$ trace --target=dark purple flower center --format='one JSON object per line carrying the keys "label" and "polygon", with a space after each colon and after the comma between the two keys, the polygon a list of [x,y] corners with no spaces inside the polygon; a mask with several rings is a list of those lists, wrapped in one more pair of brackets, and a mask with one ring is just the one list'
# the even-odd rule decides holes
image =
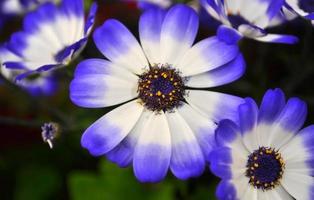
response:
{"label": "dark purple flower center", "polygon": [[172,68],[168,65],[155,65],[150,67],[148,71],[139,76],[138,89],[139,97],[146,108],[150,110],[159,112],[162,111],[171,111],[175,108],[179,107],[184,99],[185,92],[184,79],[180,76],[179,72]]}
{"label": "dark purple flower center", "polygon": [[279,184],[283,174],[284,170],[284,162],[282,158],[280,153],[272,148],[260,147],[259,149],[254,151],[250,156],[249,154],[247,165],[246,175],[249,179],[249,183],[258,189],[267,190],[272,189]]}

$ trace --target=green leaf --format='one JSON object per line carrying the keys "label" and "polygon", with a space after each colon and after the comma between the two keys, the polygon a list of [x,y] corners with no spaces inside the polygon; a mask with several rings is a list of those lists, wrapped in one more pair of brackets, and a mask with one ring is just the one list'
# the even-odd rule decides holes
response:
{"label": "green leaf", "polygon": [[157,200],[170,200],[174,199],[174,189],[172,185],[166,182],[158,184],[142,184],[137,181],[134,176],[130,168],[126,169],[119,168],[118,166],[102,160],[100,163],[99,175],[88,172],[76,172],[71,174],[69,178],[69,187],[71,199],[76,200],[84,200],[82,199],[96,200],[100,199],[105,200],[117,200],[134,199]]}
{"label": "green leaf", "polygon": [[52,199],[54,194],[61,188],[62,180],[60,175],[52,168],[48,166],[26,166],[19,171],[17,175],[17,182],[16,186],[14,200],[35,200]]}

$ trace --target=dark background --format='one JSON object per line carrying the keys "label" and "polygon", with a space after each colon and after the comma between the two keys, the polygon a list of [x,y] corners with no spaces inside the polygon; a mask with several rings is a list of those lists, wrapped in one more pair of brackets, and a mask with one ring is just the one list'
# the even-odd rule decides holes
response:
{"label": "dark background", "polygon": [[[202,177],[185,181],[178,180],[169,173],[165,181],[158,184],[141,184],[135,179],[131,168],[122,169],[103,158],[96,158],[89,155],[87,151],[80,146],[80,137],[84,130],[97,119],[112,109],[83,109],[72,104],[69,98],[68,86],[77,63],[86,58],[102,57],[91,39],[81,56],[68,66],[57,71],[59,79],[59,90],[55,95],[48,97],[32,97],[22,90],[6,81],[0,82],[0,199],[33,200],[62,199],[87,200],[116,200],[133,199],[164,200],[181,199],[185,200],[214,199],[215,188],[218,180],[207,170]],[[314,83],[314,53],[313,26],[307,21],[300,19],[271,30],[273,32],[297,35],[300,39],[299,43],[295,45],[267,44],[245,39],[239,43],[247,63],[247,73],[239,80],[226,86],[210,89],[244,97],[251,96],[259,103],[266,89],[280,87],[288,97],[297,96],[308,102],[309,114],[306,125],[314,123]],[[120,20],[137,36],[137,24],[140,13],[135,4],[125,4],[114,1],[106,1],[100,3],[96,26],[100,26],[106,18],[116,18]],[[60,137],[56,140],[54,149],[50,150],[47,144],[41,140],[41,124],[51,121],[59,123],[62,130]],[[0,41],[5,41],[12,31],[20,29],[21,18],[16,18],[0,31]],[[214,35],[215,30],[203,19],[197,40]],[[91,1],[86,1],[87,8]]]}

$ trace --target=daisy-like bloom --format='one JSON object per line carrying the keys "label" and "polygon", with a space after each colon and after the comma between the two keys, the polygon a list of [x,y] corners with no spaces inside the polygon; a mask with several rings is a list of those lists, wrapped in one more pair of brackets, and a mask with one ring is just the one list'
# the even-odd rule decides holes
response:
{"label": "daisy-like bloom", "polygon": [[224,24],[235,29],[244,37],[250,38],[256,40],[264,42],[280,43],[291,44],[298,42],[298,39],[294,36],[289,35],[273,34],[269,34],[265,29],[276,24],[280,23],[282,19],[282,15],[281,10],[284,4],[284,0],[249,0],[251,1],[243,0],[200,0],[200,2],[206,11],[214,18]]}
{"label": "daisy-like bloom", "polygon": [[[17,82],[17,85],[28,92],[30,94],[34,96],[40,96],[45,95],[43,96],[53,95],[56,91],[58,87],[57,80],[54,74],[55,73],[45,72],[44,72],[37,76],[23,79]],[[20,70],[14,70],[5,68],[5,67],[0,65],[0,74],[6,79],[10,81],[14,82],[16,77],[22,73],[24,72]],[[20,61],[22,60],[10,51],[4,46],[3,46],[1,47],[0,48],[0,60],[1,62],[6,60],[6,59],[11,61],[15,60],[16,61]]]}
{"label": "daisy-like bloom", "polygon": [[238,79],[244,73],[245,63],[236,43],[238,36],[234,31],[222,26],[218,32],[218,36],[207,38],[192,46],[198,30],[198,16],[192,8],[184,5],[176,5],[167,12],[161,9],[149,9],[142,14],[139,23],[139,31],[141,47],[136,39],[123,24],[113,19],[108,20],[94,32],[94,40],[97,47],[109,61],[102,59],[91,59],[81,62],[78,66],[70,86],[70,98],[77,105],[89,108],[99,108],[125,103],[99,119],[84,132],[81,141],[82,146],[95,156],[106,155],[108,159],[122,167],[126,167],[133,163],[134,173],[141,182],[159,182],[165,177],[169,167],[175,176],[182,179],[198,176],[204,171],[205,160],[212,149],[213,134],[216,127],[215,123],[225,117],[233,119],[238,105],[244,102],[241,98],[215,92],[190,89],[186,87],[207,88],[222,85]]}
{"label": "daisy-like bloom", "polygon": [[158,8],[162,8],[164,9],[170,7],[172,3],[172,0],[124,0],[122,1],[129,2],[136,2],[139,8],[146,10],[145,9],[160,7]]}
{"label": "daisy-like bloom", "polygon": [[239,123],[235,123],[229,120],[221,120],[216,131],[216,140],[217,146],[210,156],[211,166],[211,171],[222,179],[216,191],[217,199],[226,200],[291,200],[295,199],[300,200],[310,200],[314,198],[314,190],[313,163],[314,127],[310,126],[301,130],[307,115],[307,106],[303,101],[297,98],[290,98],[286,103],[284,93],[279,89],[267,90],[259,109],[254,101],[250,98],[245,99],[245,103],[239,106],[238,111]]}
{"label": "daisy-like bloom", "polygon": [[[24,19],[23,30],[12,35],[10,40],[6,45],[7,51],[11,52],[0,56],[3,67],[21,72],[16,78],[18,81],[28,76],[28,75],[45,71],[68,64],[82,49],[85,45],[89,34],[93,24],[96,10],[96,5],[94,4],[91,9],[89,17],[85,20],[83,2],[82,0],[63,0],[59,7],[50,2],[41,5],[37,10],[26,15]],[[10,54],[9,58],[5,56]]]}

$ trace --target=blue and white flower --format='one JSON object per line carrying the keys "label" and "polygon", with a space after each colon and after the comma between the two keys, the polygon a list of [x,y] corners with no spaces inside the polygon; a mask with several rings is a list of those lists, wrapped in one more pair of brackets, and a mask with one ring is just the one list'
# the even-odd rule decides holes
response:
{"label": "blue and white flower", "polygon": [[244,37],[245,37],[264,42],[267,42],[293,44],[299,41],[296,37],[290,35],[272,34],[267,33],[265,29],[281,22],[282,15],[281,10],[284,4],[284,0],[249,0],[251,1],[243,0],[200,0],[202,5],[207,12],[214,18],[226,25],[235,29]]}
{"label": "blue and white flower", "polygon": [[218,186],[216,193],[218,199],[225,200],[233,200],[237,199],[246,200],[291,200],[295,199],[306,200],[310,200],[314,198],[314,179],[313,175],[314,169],[313,163],[314,157],[313,151],[314,143],[314,125],[300,130],[306,120],[307,110],[306,104],[298,98],[290,98],[286,103],[284,93],[279,89],[276,89],[267,91],[259,108],[254,101],[250,98],[245,99],[246,102],[238,107],[239,123],[235,123],[229,120],[224,120],[220,122],[216,131],[216,140],[217,146],[210,156],[211,165],[210,167],[213,173],[223,179]]}
{"label": "blue and white flower", "polygon": [[95,156],[105,155],[108,159],[122,167],[133,165],[135,176],[142,182],[159,182],[167,175],[168,167],[177,178],[184,179],[197,176],[203,173],[206,160],[212,148],[213,135],[216,127],[215,123],[224,118],[234,119],[237,106],[243,102],[242,98],[215,92],[198,90],[190,88],[207,88],[222,85],[233,81],[241,77],[245,69],[245,63],[237,45],[238,36],[234,31],[224,27],[219,28],[218,35],[203,40],[193,45],[198,29],[199,22],[197,13],[190,7],[183,5],[176,5],[168,11],[160,9],[150,9],[144,12],[139,21],[139,32],[141,45],[125,26],[118,21],[113,19],[106,21],[102,26],[95,30],[93,37],[97,47],[108,60],[100,59],[89,59],[82,62],[78,66],[70,86],[70,98],[78,106],[89,108],[99,108],[122,104],[99,119],[84,132],[81,141],[82,146]]}
{"label": "blue and white flower", "polygon": [[52,2],[57,3],[61,0],[1,0],[0,3],[0,27],[13,17],[16,16],[22,15],[37,8],[40,5],[46,2]]}
{"label": "blue and white flower", "polygon": [[124,0],[122,1],[129,2],[133,2],[137,3],[138,7],[145,10],[145,9],[154,8],[158,7],[161,8],[165,9],[171,6],[172,2],[172,0]]}
{"label": "blue and white flower", "polygon": [[[39,76],[35,78],[33,77],[29,79],[28,77],[17,82],[17,85],[28,92],[30,94],[34,96],[49,95],[53,95],[56,91],[58,87],[57,81],[55,76],[54,73],[44,72]],[[21,74],[25,72],[26,71],[20,70],[16,70],[8,69],[3,66],[0,65],[0,74],[6,79],[10,81],[14,82],[16,77]],[[10,51],[4,46],[0,47],[0,60],[1,62],[5,62],[6,60],[15,61],[21,61],[20,57],[17,56]]]}
{"label": "blue and white flower", "polygon": [[0,55],[1,61],[4,67],[15,70],[19,70],[23,73],[16,77],[17,80],[21,80],[31,74],[45,71],[68,64],[82,49],[85,45],[93,24],[96,10],[96,5],[92,6],[89,17],[85,21],[83,2],[82,0],[63,0],[60,6],[57,6],[49,2],[42,5],[35,11],[25,16],[23,26],[23,31],[12,34],[10,41],[6,44],[7,50],[14,54],[16,59],[11,60],[3,55]]}

